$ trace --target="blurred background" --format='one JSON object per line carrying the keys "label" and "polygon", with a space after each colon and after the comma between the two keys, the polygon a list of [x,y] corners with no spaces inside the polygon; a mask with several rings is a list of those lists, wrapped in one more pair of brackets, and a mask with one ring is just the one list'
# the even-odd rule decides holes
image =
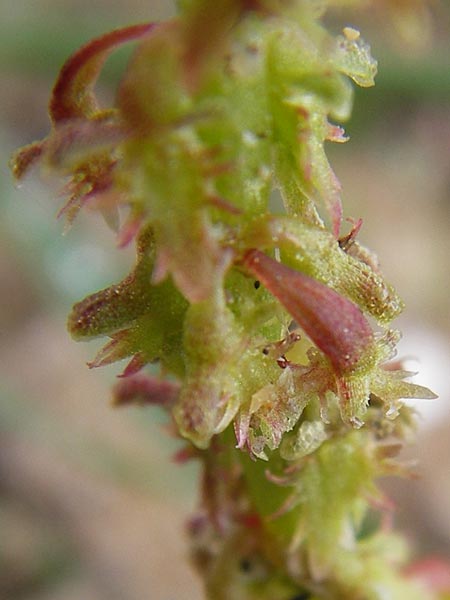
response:
{"label": "blurred background", "polygon": [[[60,206],[54,192],[34,179],[15,190],[7,165],[12,150],[48,134],[47,102],[52,83],[67,56],[92,37],[122,25],[163,18],[172,13],[172,2],[162,0],[3,0],[0,4],[0,167],[1,171],[0,268],[0,513],[0,600],[189,600],[202,597],[200,585],[187,563],[183,523],[196,504],[196,465],[176,466],[170,458],[179,446],[167,435],[165,418],[156,410],[111,410],[109,391],[118,367],[89,371],[84,364],[93,357],[100,343],[76,345],[65,331],[66,316],[75,300],[124,277],[133,261],[133,251],[117,251],[113,235],[96,215],[82,213],[66,236],[55,216]],[[415,403],[420,416],[417,442],[404,456],[418,458],[419,481],[385,482],[398,507],[397,520],[418,557],[431,553],[450,557],[450,322],[449,315],[450,251],[450,9],[447,1],[432,3],[432,18],[420,2],[378,1],[374,10],[336,13],[329,23],[337,32],[345,24],[360,28],[380,63],[376,88],[356,91],[354,116],[345,128],[352,139],[345,145],[329,146],[330,159],[344,187],[344,207],[348,216],[364,218],[361,240],[377,252],[386,275],[404,297],[408,308],[397,323],[404,335],[399,351],[411,369],[421,371],[416,381],[432,388],[441,398]],[[99,85],[100,97],[109,100],[131,49],[120,50],[108,63]]]}

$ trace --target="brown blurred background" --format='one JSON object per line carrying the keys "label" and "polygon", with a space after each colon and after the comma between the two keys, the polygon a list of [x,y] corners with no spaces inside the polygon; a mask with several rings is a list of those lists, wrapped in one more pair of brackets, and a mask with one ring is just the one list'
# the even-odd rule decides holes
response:
{"label": "brown blurred background", "polygon": [[[111,410],[108,393],[118,368],[89,371],[84,363],[92,358],[100,344],[76,345],[65,332],[65,318],[75,300],[124,276],[132,260],[132,252],[117,252],[112,235],[97,216],[83,214],[65,237],[54,215],[60,206],[53,192],[34,180],[15,190],[6,165],[10,154],[17,147],[48,134],[46,109],[50,87],[66,57],[88,39],[118,26],[166,17],[173,5],[163,0],[4,0],[0,5],[0,152],[2,215],[0,222],[0,336],[0,600],[190,600],[202,597],[199,583],[187,564],[183,522],[196,503],[196,465],[175,466],[170,458],[178,446],[166,433],[164,416],[155,410]],[[411,20],[410,27],[387,25],[380,1],[374,13],[339,14],[329,21],[334,29],[347,24],[359,26],[380,62],[376,88],[356,91],[354,118],[346,125],[351,141],[328,149],[336,171],[343,184],[346,215],[364,218],[361,240],[377,251],[386,274],[405,299],[408,307],[397,326],[405,332],[400,351],[421,374],[417,381],[435,389],[440,399],[415,403],[421,416],[418,442],[406,455],[418,458],[421,481],[386,482],[398,504],[398,522],[412,542],[415,554],[440,553],[450,558],[450,322],[449,318],[450,226],[450,11],[447,2],[435,3],[435,21]],[[121,50],[108,64],[100,83],[100,94],[109,99],[130,51]],[[416,29],[415,46],[406,43],[411,27]]]}

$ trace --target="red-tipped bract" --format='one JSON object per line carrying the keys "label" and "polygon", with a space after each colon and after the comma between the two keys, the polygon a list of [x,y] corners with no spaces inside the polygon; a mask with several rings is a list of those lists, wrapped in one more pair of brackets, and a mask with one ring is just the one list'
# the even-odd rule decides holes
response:
{"label": "red-tipped bract", "polygon": [[373,333],[367,320],[356,305],[327,286],[308,276],[284,265],[256,249],[252,249],[245,254],[243,263],[247,270],[256,278],[279,300],[314,343],[328,358],[337,374],[341,374],[351,371],[356,365],[373,340]]}

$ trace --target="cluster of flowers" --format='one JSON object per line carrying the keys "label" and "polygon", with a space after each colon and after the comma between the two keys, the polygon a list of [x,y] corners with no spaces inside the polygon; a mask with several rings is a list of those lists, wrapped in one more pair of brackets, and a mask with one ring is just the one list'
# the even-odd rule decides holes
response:
{"label": "cluster of flowers", "polygon": [[[362,222],[354,222],[349,233],[342,235],[341,189],[324,153],[325,141],[346,142],[344,131],[328,119],[347,119],[351,108],[352,80],[363,86],[372,85],[377,66],[357,31],[348,27],[335,39],[318,22],[326,4],[312,1],[226,0],[183,2],[180,16],[165,23],[130,26],[89,42],[66,62],[54,87],[50,105],[52,129],[48,137],[17,152],[12,169],[19,179],[37,162],[45,172],[56,172],[66,180],[62,193],[68,198],[61,213],[71,222],[82,207],[98,209],[117,230],[121,247],[137,239],[137,265],[126,279],[77,303],[69,319],[69,329],[75,340],[108,335],[110,340],[90,364],[97,367],[126,358],[130,359],[114,392],[117,404],[136,402],[163,405],[171,414],[177,433],[194,444],[189,452],[204,460],[204,491],[201,515],[191,523],[195,554],[211,598],[289,598],[305,589],[318,598],[384,598],[382,589],[394,590],[392,598],[425,598],[391,566],[403,552],[388,552],[393,539],[384,532],[367,533],[364,519],[369,505],[384,504],[372,480],[379,475],[403,470],[393,459],[412,426],[411,411],[402,405],[403,397],[433,398],[431,391],[405,381],[409,374],[392,361],[399,335],[389,325],[402,309],[402,302],[380,272],[376,258],[356,240]],[[114,107],[100,108],[93,89],[106,58],[117,47],[129,41],[139,42],[119,87]],[[249,555],[259,566],[245,583],[239,579],[247,568]],[[147,364],[160,366],[150,374],[143,371]]]}

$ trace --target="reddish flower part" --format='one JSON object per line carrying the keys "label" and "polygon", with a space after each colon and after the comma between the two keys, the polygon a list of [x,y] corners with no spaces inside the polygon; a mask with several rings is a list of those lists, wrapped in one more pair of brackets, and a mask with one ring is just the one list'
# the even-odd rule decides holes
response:
{"label": "reddish flower part", "polygon": [[114,49],[126,42],[138,39],[149,33],[156,26],[155,22],[131,26],[113,31],[92,40],[82,47],[69,58],[62,68],[53,90],[49,108],[50,116],[54,124],[65,120],[83,117],[92,117],[98,109],[96,98],[93,93],[93,89],[105,61]]}
{"label": "reddish flower part", "polygon": [[141,375],[122,379],[115,387],[113,391],[113,402],[116,407],[133,403],[144,405],[157,405],[171,408],[176,401],[179,391],[179,384],[165,380],[161,380],[155,377]]}
{"label": "reddish flower part", "polygon": [[253,277],[257,278],[282,304],[319,349],[327,356],[338,375],[348,373],[354,369],[365,352],[373,342],[373,334],[368,322],[356,305],[327,286],[304,274],[288,267],[267,256],[255,248],[247,252],[243,260],[243,264]]}
{"label": "reddish flower part", "polygon": [[407,568],[406,575],[412,578],[423,582],[427,588],[437,593],[450,593],[450,564],[446,561],[438,557],[429,557],[414,563]]}
{"label": "reddish flower part", "polygon": [[148,362],[145,357],[143,353],[139,352],[135,354],[122,373],[117,377],[124,378],[130,377],[137,374]]}

